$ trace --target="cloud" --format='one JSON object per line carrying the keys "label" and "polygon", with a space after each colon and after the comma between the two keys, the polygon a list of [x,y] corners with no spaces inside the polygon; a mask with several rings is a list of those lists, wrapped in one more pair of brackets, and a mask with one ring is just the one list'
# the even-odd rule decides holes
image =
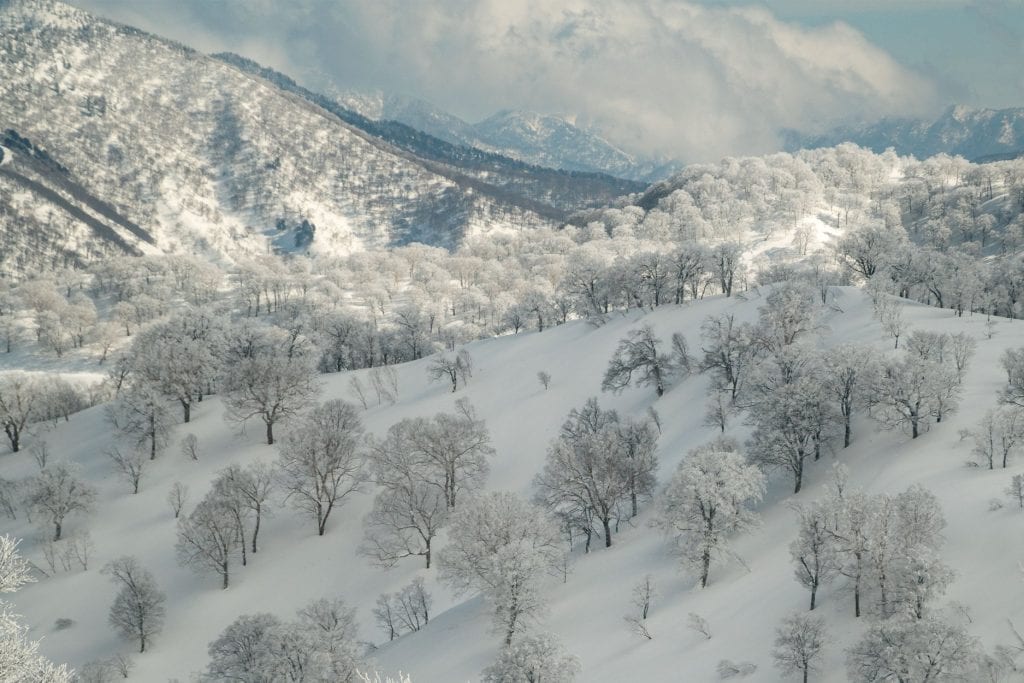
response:
{"label": "cloud", "polygon": [[902,66],[850,26],[840,22],[812,27],[781,21],[763,7],[700,4],[679,0],[442,0],[421,3],[404,0],[295,0],[286,4],[265,0],[174,0],[146,2],[145,17],[129,0],[80,0],[82,7],[191,43],[204,50],[233,49],[322,86],[330,79],[342,87],[370,87],[422,97],[467,118],[481,118],[501,109],[524,109],[560,114],[593,126],[615,143],[636,152],[699,160],[776,150],[780,128],[819,130],[843,119],[918,114],[936,105],[936,89],[927,78]]}

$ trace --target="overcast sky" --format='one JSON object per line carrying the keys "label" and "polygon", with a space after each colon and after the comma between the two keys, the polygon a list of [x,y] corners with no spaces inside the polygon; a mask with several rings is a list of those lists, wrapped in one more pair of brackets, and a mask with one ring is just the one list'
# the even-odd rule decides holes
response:
{"label": "overcast sky", "polygon": [[819,130],[847,118],[870,120],[885,115],[934,116],[951,103],[999,107],[1024,105],[1024,0],[491,0],[71,0],[87,10],[184,42],[206,52],[232,50],[281,70],[312,87],[375,89],[422,98],[469,121],[479,120],[501,109],[522,109],[561,115],[600,130],[606,137],[630,151],[671,156],[691,161],[776,150],[780,128]]}

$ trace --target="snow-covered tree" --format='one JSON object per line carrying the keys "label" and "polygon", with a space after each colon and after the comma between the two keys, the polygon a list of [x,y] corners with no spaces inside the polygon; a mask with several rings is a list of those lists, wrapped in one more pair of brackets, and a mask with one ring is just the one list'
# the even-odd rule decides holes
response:
{"label": "snow-covered tree", "polygon": [[146,460],[144,455],[141,451],[133,449],[125,453],[115,447],[108,452],[109,457],[114,464],[120,476],[125,479],[132,488],[132,493],[137,495]]}
{"label": "snow-covered tree", "polygon": [[874,367],[875,354],[868,347],[850,344],[844,344],[828,350],[824,357],[824,370],[821,374],[823,386],[835,402],[842,418],[844,431],[843,448],[849,447],[852,439],[852,418],[856,410],[866,403],[869,395],[871,379],[875,376]]}
{"label": "snow-covered tree", "polygon": [[438,353],[436,357],[427,368],[428,377],[433,381],[447,379],[450,383],[452,393],[457,391],[460,383],[465,385],[472,376],[473,370],[472,358],[464,348],[454,354]]}
{"label": "snow-covered tree", "polygon": [[41,419],[40,402],[42,398],[42,388],[39,382],[26,373],[12,372],[0,374],[0,422],[9,441],[13,452],[17,453],[20,449],[22,434],[27,426],[37,420]]}
{"label": "snow-covered tree", "polygon": [[777,668],[786,676],[797,674],[801,676],[804,683],[808,682],[810,674],[818,669],[818,661],[824,648],[827,636],[824,619],[806,614],[796,613],[785,618],[781,626],[777,629],[774,643],[773,656]]}
{"label": "snow-covered tree", "polygon": [[639,386],[652,386],[659,398],[677,376],[689,366],[684,337],[678,336],[677,346],[668,354],[660,352],[661,340],[656,337],[653,328],[646,324],[639,328],[631,331],[621,340],[610,361],[602,382],[602,391],[620,392],[632,382],[635,374],[639,376],[635,380]]}
{"label": "snow-covered tree", "polygon": [[652,601],[656,594],[654,583],[650,574],[646,574],[633,588],[631,596],[630,610],[624,617],[631,630],[649,640],[653,637],[647,627],[646,621],[651,609]]}
{"label": "snow-covered tree", "polygon": [[344,501],[347,496],[360,490],[366,480],[362,448],[363,428],[357,410],[352,404],[336,399],[321,404],[304,417],[285,438],[277,464],[281,486],[289,503],[312,517],[316,523],[319,536],[323,536],[330,513]]}
{"label": "snow-covered tree", "polygon": [[383,441],[371,441],[370,447],[375,464],[377,480],[386,486],[391,473],[405,478],[413,469],[420,480],[441,489],[448,506],[454,508],[460,493],[473,491],[481,486],[489,471],[488,457],[494,453],[486,423],[478,417],[467,400],[456,401],[456,413],[438,413],[432,418],[409,418],[392,425]]}
{"label": "snow-covered tree", "polygon": [[176,552],[179,564],[191,567],[198,572],[214,572],[220,575],[222,580],[222,588],[227,589],[229,584],[231,558],[244,544],[244,539],[239,534],[237,521],[229,508],[222,503],[212,490],[196,507],[188,517],[178,518]]}
{"label": "snow-covered tree", "polygon": [[[582,520],[594,520],[600,524],[607,548],[612,544],[612,522],[622,515],[634,492],[649,494],[653,487],[656,462],[653,453],[653,433],[648,433],[638,445],[644,454],[634,462],[629,462],[629,451],[618,415],[613,411],[602,411],[593,397],[579,410],[573,409],[559,435],[550,445],[544,468],[535,478],[536,499],[564,518],[574,521],[579,528]],[[583,530],[589,539],[591,530],[589,522]]]}
{"label": "snow-covered tree", "polygon": [[511,644],[515,635],[544,611],[543,586],[545,576],[562,574],[564,553],[561,547],[561,533],[557,523],[542,509],[532,505],[511,493],[490,492],[471,499],[451,513],[449,541],[439,555],[440,578],[459,594],[472,589],[481,591],[494,609],[495,625],[502,633],[506,646]]}
{"label": "snow-covered tree", "polygon": [[152,461],[167,443],[173,423],[169,407],[163,394],[153,386],[145,383],[132,383],[127,389],[122,391],[116,400],[108,406],[107,413],[108,420],[137,448],[145,450]]}
{"label": "snow-covered tree", "polygon": [[912,438],[917,438],[922,428],[933,419],[939,423],[943,416],[954,409],[959,391],[958,379],[955,371],[938,362],[915,355],[909,355],[903,359],[888,362],[876,379],[873,390],[873,401],[880,407],[873,415],[886,425],[897,427],[909,427]]}
{"label": "snow-covered tree", "polygon": [[169,490],[166,499],[174,514],[175,519],[179,519],[182,510],[189,497],[189,490],[188,486],[176,481],[172,485]]}
{"label": "snow-covered tree", "polygon": [[[64,665],[56,666],[39,654],[39,642],[26,638],[28,629],[18,621],[18,615],[12,612],[9,604],[0,599],[0,669],[5,679],[17,683],[70,683],[74,674]],[[0,536],[0,594],[13,593],[25,584],[34,581],[29,562],[22,557],[18,551],[20,541],[8,535]]]}
{"label": "snow-covered tree", "polygon": [[690,452],[677,469],[660,500],[657,523],[674,538],[683,561],[699,576],[701,587],[707,586],[712,560],[729,555],[729,537],[754,527],[759,519],[749,506],[762,498],[765,491],[765,478],[761,471],[750,463],[728,442],[716,442]]}
{"label": "snow-covered tree", "polygon": [[97,494],[93,487],[77,478],[77,473],[71,465],[61,462],[45,468],[28,481],[24,494],[25,505],[54,526],[54,542],[61,539],[64,520],[70,515],[89,513],[93,508]]}
{"label": "snow-covered tree", "polygon": [[1006,468],[1011,454],[1017,450],[1018,446],[1024,438],[1024,415],[1018,406],[1007,404],[986,412],[977,428],[969,432],[973,442],[972,452],[975,456],[979,465],[990,470],[994,469],[996,463],[1001,462],[1001,467]]}
{"label": "snow-covered tree", "polygon": [[798,531],[797,537],[790,545],[790,553],[795,565],[795,577],[810,593],[810,611],[815,609],[817,591],[822,584],[831,581],[838,571],[838,559],[831,529],[834,518],[834,509],[820,500],[807,505],[797,504],[793,507],[797,513]]}
{"label": "snow-covered tree", "polygon": [[167,597],[158,589],[154,576],[131,556],[121,556],[104,566],[102,573],[109,575],[119,589],[109,613],[109,620],[114,629],[125,639],[138,640],[140,653],[146,651],[147,644],[162,630],[166,610],[164,604]]}
{"label": "snow-covered tree", "polygon": [[374,500],[373,507],[364,520],[364,541],[359,551],[386,568],[392,566],[401,558],[417,556],[423,557],[427,568],[431,566],[433,540],[447,521],[449,509],[442,491],[432,485],[416,480],[414,471],[408,474],[394,473],[388,475],[387,483]]}
{"label": "snow-covered tree", "polygon": [[548,634],[534,634],[518,638],[502,650],[497,660],[481,673],[483,683],[572,683],[581,670],[579,659],[566,652],[555,636]]}
{"label": "snow-covered tree", "polygon": [[910,683],[926,683],[930,681],[957,680],[968,680],[980,653],[979,643],[963,627],[931,617],[920,619],[901,617],[877,622],[870,627],[861,640],[847,652],[847,670],[851,679],[868,683],[895,681]]}
{"label": "snow-covered tree", "polygon": [[1024,510],[1024,475],[1016,474],[1011,479],[1011,481],[1005,492],[1011,499],[1018,503],[1019,509]]}
{"label": "snow-covered tree", "polygon": [[258,416],[265,424],[267,444],[274,444],[274,426],[298,414],[312,403],[318,390],[315,367],[315,360],[310,343],[300,335],[293,335],[278,327],[257,328],[254,335],[240,339],[242,343],[223,354],[222,381],[227,418],[237,423]]}
{"label": "snow-covered tree", "polygon": [[700,367],[702,372],[711,372],[717,387],[728,391],[733,402],[737,399],[757,354],[754,330],[750,324],[737,322],[732,314],[724,314],[720,316],[707,318],[702,325],[703,350],[704,354]]}

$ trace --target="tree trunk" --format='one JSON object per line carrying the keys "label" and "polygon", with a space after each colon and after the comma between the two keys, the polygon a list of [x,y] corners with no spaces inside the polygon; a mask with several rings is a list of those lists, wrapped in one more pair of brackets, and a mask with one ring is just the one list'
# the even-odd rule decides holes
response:
{"label": "tree trunk", "polygon": [[426,569],[430,569],[431,565],[431,551],[430,542],[429,539],[426,543],[426,547],[424,555],[425,557],[425,563]]}
{"label": "tree trunk", "polygon": [[229,586],[229,572],[228,561],[223,561],[221,571],[223,580],[222,585],[222,589],[226,590]]}
{"label": "tree trunk", "polygon": [[702,588],[706,588],[708,580],[710,564],[711,554],[709,549],[704,549],[702,556],[701,587]]}
{"label": "tree trunk", "polygon": [[849,448],[851,441],[851,419],[848,414],[845,418],[844,441],[844,448]]}
{"label": "tree trunk", "polygon": [[266,437],[268,445],[274,445],[273,425],[273,421],[266,421]]}
{"label": "tree trunk", "polygon": [[183,410],[183,423],[190,423],[190,415],[191,403],[183,400],[181,402]]}
{"label": "tree trunk", "polygon": [[55,530],[54,541],[58,541],[61,539],[62,529],[62,523],[58,520],[55,524]]}
{"label": "tree trunk", "polygon": [[252,537],[251,550],[252,554],[256,554],[258,552],[257,547],[257,540],[260,529],[261,515],[259,509],[256,512],[256,517]]}
{"label": "tree trunk", "polygon": [[816,605],[816,601],[817,581],[813,581],[810,591],[810,611],[814,610]]}
{"label": "tree trunk", "polygon": [[605,535],[605,547],[610,547],[612,544],[610,522],[610,518],[605,517],[602,521]]}

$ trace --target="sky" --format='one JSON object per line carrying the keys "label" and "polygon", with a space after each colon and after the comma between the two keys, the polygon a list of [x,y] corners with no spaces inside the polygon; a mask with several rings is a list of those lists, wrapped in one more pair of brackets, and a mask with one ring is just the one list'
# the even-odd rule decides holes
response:
{"label": "sky", "polygon": [[817,133],[837,124],[895,116],[935,117],[951,103],[991,107],[1024,106],[1024,0],[71,0],[83,9],[181,41],[207,53],[229,49],[285,72],[311,88],[379,91],[422,99],[471,122],[507,109],[556,114],[593,129],[620,147],[639,155],[704,162],[726,155],[759,154],[778,149],[783,128]]}

